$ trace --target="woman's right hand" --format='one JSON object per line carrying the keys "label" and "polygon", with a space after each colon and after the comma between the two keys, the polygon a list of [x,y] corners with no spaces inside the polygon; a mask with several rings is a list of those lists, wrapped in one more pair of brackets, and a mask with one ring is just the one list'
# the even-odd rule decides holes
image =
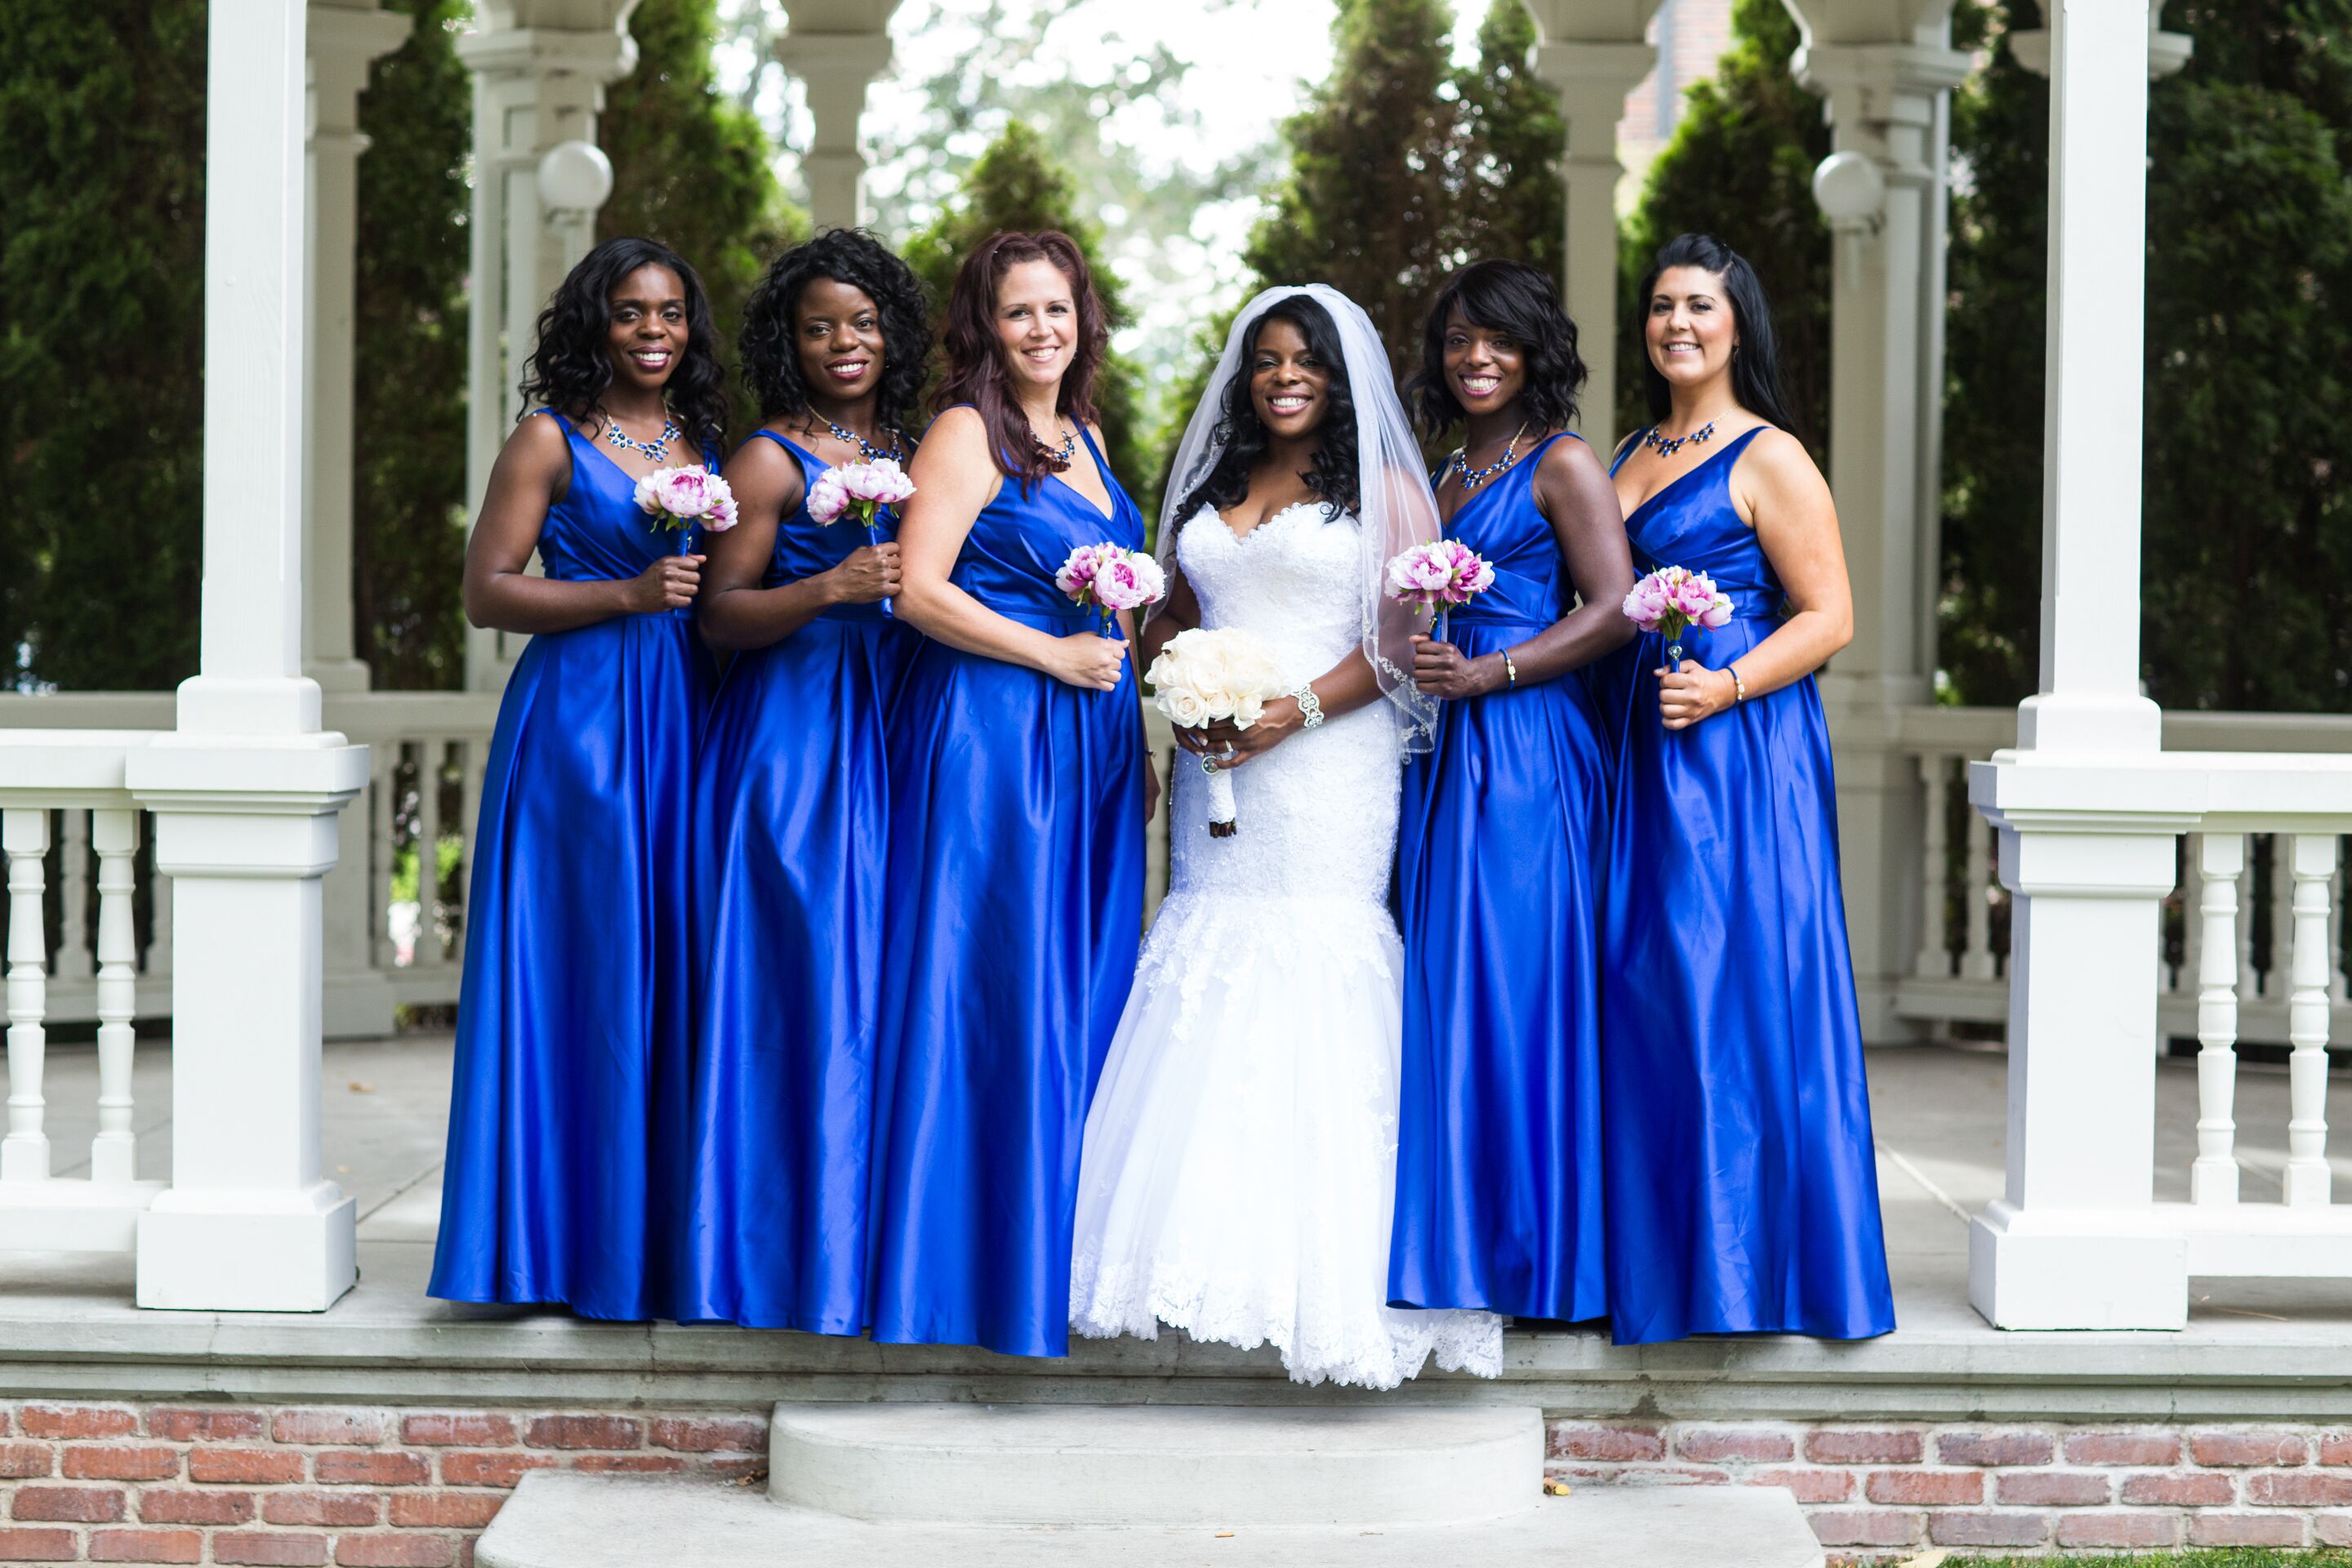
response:
{"label": "woman's right hand", "polygon": [[700,569],[705,558],[698,554],[661,556],[626,585],[627,609],[632,613],[647,614],[688,607],[698,591]]}
{"label": "woman's right hand", "polygon": [[900,549],[894,541],[860,547],[827,573],[837,602],[846,604],[870,604],[896,596],[902,587]]}
{"label": "woman's right hand", "polygon": [[1128,647],[1123,639],[1103,637],[1090,629],[1058,638],[1050,673],[1064,682],[1086,689],[1110,691],[1119,685]]}

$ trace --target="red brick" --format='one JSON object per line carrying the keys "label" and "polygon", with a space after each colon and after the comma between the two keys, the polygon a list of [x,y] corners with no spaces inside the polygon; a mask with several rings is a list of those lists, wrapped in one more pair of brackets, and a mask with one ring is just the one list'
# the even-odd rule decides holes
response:
{"label": "red brick", "polygon": [[1663,1459],[1667,1449],[1664,1436],[1655,1429],[1591,1425],[1562,1425],[1552,1427],[1548,1436],[1548,1453],[1549,1458],[1609,1461],[1639,1461]]}
{"label": "red brick", "polygon": [[2191,1516],[2189,1525],[2189,1543],[2195,1546],[2302,1546],[2305,1542],[2305,1523],[2298,1516],[2276,1514],[2204,1513]]}
{"label": "red brick", "polygon": [[452,1568],[457,1556],[456,1542],[450,1537],[411,1533],[407,1534],[347,1535],[337,1539],[335,1562],[349,1568]]}
{"label": "red brick", "polygon": [[594,1415],[563,1415],[536,1417],[530,1422],[526,1442],[532,1447],[608,1450],[633,1449],[644,1446],[644,1424],[632,1418]]}
{"label": "red brick", "polygon": [[492,1447],[510,1446],[518,1441],[518,1431],[511,1418],[502,1415],[474,1413],[430,1413],[406,1415],[402,1422],[401,1441],[415,1446]]}
{"label": "red brick", "polygon": [[277,1525],[349,1527],[376,1525],[382,1521],[383,1500],[375,1494],[363,1492],[340,1492],[332,1493],[291,1491],[267,1493],[262,1500],[263,1516],[267,1522]]}
{"label": "red brick", "polygon": [[2305,1508],[2352,1505],[2352,1478],[2302,1471],[2258,1473],[2245,1479],[2244,1501],[2256,1506]]}
{"label": "red brick", "polygon": [[1750,1473],[1747,1478],[1748,1484],[1784,1488],[1790,1490],[1798,1502],[1816,1504],[1846,1500],[1852,1496],[1854,1477],[1851,1471],[1832,1469],[1788,1469]]}
{"label": "red brick", "polygon": [[756,1476],[763,1480],[770,1471],[767,1456],[756,1455],[719,1456],[706,1460],[700,1468],[703,1474],[732,1479]]}
{"label": "red brick", "polygon": [[2200,1507],[2227,1506],[2236,1500],[2236,1478],[2221,1474],[2193,1472],[2137,1474],[2124,1479],[2121,1495],[2125,1503],[2147,1506]]}
{"label": "red brick", "polygon": [[2240,1467],[2302,1466],[2309,1461],[2309,1448],[2302,1436],[2271,1431],[2195,1432],[2189,1438],[2190,1456],[2197,1464],[2211,1467]]}
{"label": "red brick", "polygon": [[325,1535],[288,1532],[224,1532],[214,1535],[212,1543],[215,1561],[221,1564],[264,1565],[268,1568],[318,1568],[328,1561],[328,1539]]}
{"label": "red brick", "polygon": [[16,1489],[12,1510],[14,1519],[21,1521],[87,1522],[112,1522],[126,1517],[125,1493],[118,1489],[27,1485]]}
{"label": "red brick", "polygon": [[2325,1435],[2320,1438],[2318,1462],[2323,1465],[2335,1466],[2352,1465],[2352,1434],[2336,1433]]}
{"label": "red brick", "polygon": [[304,1461],[301,1454],[264,1449],[236,1447],[196,1447],[190,1450],[187,1460],[189,1479],[202,1483],[248,1485],[267,1485],[296,1482],[303,1479]]}
{"label": "red brick", "polygon": [[585,1455],[573,1461],[572,1468],[586,1472],[614,1474],[665,1474],[683,1472],[688,1467],[688,1461],[682,1457],[674,1455],[625,1454],[622,1455]]}
{"label": "red brick", "polygon": [[748,1418],[658,1418],[650,1423],[650,1441],[654,1447],[692,1453],[730,1452],[764,1452],[768,1446],[768,1425],[764,1421]]}
{"label": "red brick", "polygon": [[0,1409],[0,1436],[5,1436],[12,1430],[11,1418],[5,1409]]}
{"label": "red brick", "polygon": [[1766,1430],[1733,1429],[1691,1429],[1676,1433],[1675,1444],[1678,1457],[1700,1462],[1741,1461],[1785,1463],[1794,1458],[1794,1439],[1787,1433]]}
{"label": "red brick", "polygon": [[29,1529],[0,1527],[0,1561],[47,1563],[67,1563],[79,1561],[79,1545],[74,1531],[61,1529]]}
{"label": "red brick", "polygon": [[487,1526],[507,1500],[504,1494],[494,1492],[398,1492],[390,1499],[390,1523],[404,1528],[433,1527],[479,1530]]}
{"label": "red brick", "polygon": [[1984,1476],[1977,1471],[1885,1470],[1869,1474],[1865,1494],[1874,1503],[1919,1506],[1976,1505],[1983,1501]]}
{"label": "red brick", "polygon": [[1925,1448],[1922,1435],[1916,1431],[1876,1431],[1832,1429],[1812,1431],[1805,1436],[1805,1458],[1816,1464],[1915,1464],[1921,1461]]}
{"label": "red brick", "polygon": [[178,1450],[166,1447],[95,1446],[73,1446],[63,1449],[60,1474],[72,1479],[159,1480],[178,1479],[182,1466]]}
{"label": "red brick", "polygon": [[51,1474],[54,1461],[53,1450],[47,1444],[36,1442],[0,1443],[0,1479],[24,1479],[46,1477]]}
{"label": "red brick", "polygon": [[1937,1438],[1937,1451],[1941,1463],[1958,1466],[2036,1466],[2053,1463],[2055,1450],[2054,1439],[2047,1433],[2025,1431],[1960,1431],[1940,1433]]}
{"label": "red brick", "polygon": [[527,1471],[553,1466],[557,1461],[548,1456],[507,1452],[454,1452],[444,1455],[441,1464],[442,1479],[446,1485],[457,1486],[512,1488]]}
{"label": "red brick", "polygon": [[124,1436],[137,1433],[138,1416],[131,1409],[105,1406],[46,1405],[26,1404],[18,1417],[26,1436],[74,1440]]}
{"label": "red brick", "polygon": [[333,1450],[319,1454],[315,1463],[315,1480],[323,1485],[352,1484],[398,1486],[427,1484],[431,1479],[430,1458],[425,1454],[396,1451]]}
{"label": "red brick", "polygon": [[2057,1543],[2063,1547],[2129,1548],[2174,1546],[2178,1540],[2178,1523],[2174,1516],[2145,1513],[2079,1513],[2061,1515],[2057,1521]]}
{"label": "red brick", "polygon": [[2313,1520],[2315,1540],[2319,1544],[2332,1546],[2352,1546],[2352,1515],[2341,1514],[2318,1514]]}
{"label": "red brick", "polygon": [[2066,1461],[2073,1464],[2095,1465],[2172,1466],[2180,1461],[2180,1443],[2176,1435],[2158,1431],[2105,1431],[2069,1433],[2063,1446]]}
{"label": "red brick", "polygon": [[2072,1507],[2106,1505],[2112,1500],[2112,1481],[2105,1476],[2092,1472],[2054,1470],[2001,1474],[1995,1479],[1996,1500],[2002,1505]]}
{"label": "red brick", "polygon": [[370,1446],[384,1441],[391,1426],[387,1416],[381,1412],[327,1409],[289,1409],[278,1411],[272,1420],[272,1437],[277,1443],[304,1446]]}
{"label": "red brick", "polygon": [[2040,1515],[1955,1510],[1936,1512],[1927,1516],[1928,1539],[1937,1545],[1992,1546],[2034,1546],[2042,1543],[2048,1536],[2048,1526]]}
{"label": "red brick", "polygon": [[246,1523],[256,1516],[256,1498],[252,1493],[184,1489],[143,1489],[138,1496],[140,1520],[147,1523],[219,1525]]}
{"label": "red brick", "polygon": [[102,1529],[92,1532],[89,1555],[93,1561],[162,1563],[196,1563],[202,1560],[204,1539],[201,1531],[192,1530],[163,1531],[131,1529]]}
{"label": "red brick", "polygon": [[229,1442],[259,1438],[266,1428],[262,1412],[247,1407],[161,1407],[149,1411],[145,1421],[149,1436],[174,1442]]}
{"label": "red brick", "polygon": [[1825,1546],[1906,1546],[1915,1543],[1919,1534],[1921,1515],[1895,1510],[1819,1510],[1807,1516],[1819,1542]]}

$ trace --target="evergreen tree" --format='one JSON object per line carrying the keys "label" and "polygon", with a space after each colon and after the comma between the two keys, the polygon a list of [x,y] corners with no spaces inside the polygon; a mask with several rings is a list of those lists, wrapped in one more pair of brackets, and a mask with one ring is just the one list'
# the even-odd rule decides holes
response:
{"label": "evergreen tree", "polygon": [[1633,297],[1658,246],[1684,232],[1710,232],[1749,259],[1772,303],[1790,408],[1800,437],[1820,460],[1826,453],[1832,287],[1832,239],[1810,192],[1813,169],[1832,150],[1821,99],[1796,83],[1788,62],[1801,41],[1794,22],[1780,0],[1733,0],[1731,47],[1714,79],[1693,85],[1673,139],[1651,167],[1641,205],[1623,230],[1618,388],[1619,425],[1630,430],[1649,423],[1642,391],[1642,302]]}
{"label": "evergreen tree", "polygon": [[1560,169],[1566,131],[1555,90],[1536,78],[1528,62],[1538,36],[1532,17],[1520,0],[1494,0],[1478,30],[1476,61],[1454,75],[1465,147],[1454,247],[1469,258],[1500,258],[1518,260],[1560,277],[1565,223],[1565,195]]}

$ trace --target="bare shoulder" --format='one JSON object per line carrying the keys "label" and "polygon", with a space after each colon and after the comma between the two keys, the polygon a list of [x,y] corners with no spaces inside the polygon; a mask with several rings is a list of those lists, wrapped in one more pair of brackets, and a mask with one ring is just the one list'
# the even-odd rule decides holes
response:
{"label": "bare shoulder", "polygon": [[1832,506],[1829,486],[1805,447],[1793,434],[1776,426],[1766,426],[1752,438],[1736,464],[1734,478],[1737,497],[1752,523],[1767,518],[1788,521],[1790,514],[1814,516]]}
{"label": "bare shoulder", "polygon": [[788,472],[798,473],[800,465],[785,449],[775,442],[754,436],[742,442],[727,460],[723,470],[730,484],[747,480],[773,483],[782,479]]}
{"label": "bare shoulder", "polygon": [[939,450],[985,451],[987,437],[984,422],[977,409],[967,405],[959,405],[941,412],[926,429],[917,451],[919,457]]}
{"label": "bare shoulder", "polygon": [[501,454],[512,454],[520,461],[569,463],[568,423],[560,416],[543,412],[534,412],[522,418],[507,438]]}
{"label": "bare shoulder", "polygon": [[1548,477],[1576,482],[1582,482],[1595,476],[1606,476],[1600,458],[1588,443],[1573,432],[1558,430],[1554,435],[1564,436],[1565,439],[1553,439],[1540,459],[1538,472]]}
{"label": "bare shoulder", "polygon": [[1820,479],[1820,473],[1805,446],[1790,432],[1769,424],[1760,426],[1739,458],[1739,468],[1769,483],[1783,484]]}

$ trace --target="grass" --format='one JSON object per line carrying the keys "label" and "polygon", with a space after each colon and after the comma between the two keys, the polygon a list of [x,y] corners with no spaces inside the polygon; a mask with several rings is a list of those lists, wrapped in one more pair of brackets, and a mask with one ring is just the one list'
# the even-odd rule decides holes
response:
{"label": "grass", "polygon": [[2326,1549],[2304,1551],[2261,1548],[2055,1558],[1947,1557],[1942,1568],[2049,1568],[2060,1563],[2067,1568],[2352,1568],[2352,1552]]}

